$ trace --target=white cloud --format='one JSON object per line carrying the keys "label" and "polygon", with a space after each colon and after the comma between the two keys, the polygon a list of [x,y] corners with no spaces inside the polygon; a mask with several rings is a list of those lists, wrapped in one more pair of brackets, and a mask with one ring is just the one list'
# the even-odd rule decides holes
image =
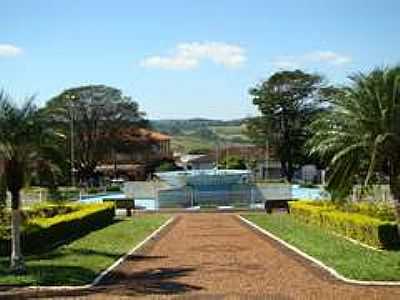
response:
{"label": "white cloud", "polygon": [[314,52],[309,52],[302,55],[294,56],[283,56],[277,57],[272,60],[271,64],[275,67],[281,69],[291,69],[298,68],[305,65],[312,63],[316,63],[327,64],[337,66],[348,64],[352,61],[352,58],[349,56],[341,54],[331,51],[312,51]]}
{"label": "white cloud", "polygon": [[167,69],[181,69],[183,70],[196,68],[199,63],[200,62],[196,59],[177,56],[173,57],[152,56],[145,59],[141,62],[141,65],[145,67],[149,67]]}
{"label": "white cloud", "polygon": [[0,57],[13,57],[22,54],[22,49],[12,45],[8,44],[0,44]]}
{"label": "white cloud", "polygon": [[305,58],[310,61],[320,62],[324,62],[336,65],[341,65],[346,64],[351,62],[351,57],[330,51],[317,51],[306,54]]}
{"label": "white cloud", "polygon": [[226,67],[234,68],[243,65],[247,59],[245,55],[244,49],[239,46],[220,42],[194,42],[190,43],[182,43],[178,44],[173,55],[167,56],[150,56],[141,61],[141,65],[145,67],[161,68],[166,69],[179,69],[183,70],[196,68],[202,60],[210,60],[216,64],[222,65]]}

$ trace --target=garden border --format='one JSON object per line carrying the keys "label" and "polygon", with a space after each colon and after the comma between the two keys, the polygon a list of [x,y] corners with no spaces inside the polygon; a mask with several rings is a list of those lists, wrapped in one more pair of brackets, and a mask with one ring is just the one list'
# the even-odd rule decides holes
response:
{"label": "garden border", "polygon": [[370,286],[400,286],[400,281],[366,281],[351,279],[344,276],[340,274],[334,269],[328,266],[319,260],[307,254],[301,250],[285,241],[276,236],[270,232],[259,226],[251,221],[240,215],[236,215],[240,221],[252,228],[267,236],[290,250],[294,252],[298,255],[313,263],[324,270],[337,279],[346,283],[355,285]]}
{"label": "garden border", "polygon": [[7,296],[14,293],[18,290],[22,292],[24,289],[26,292],[33,291],[38,291],[36,292],[45,291],[73,291],[84,290],[89,289],[94,287],[111,272],[122,263],[129,257],[146,245],[150,241],[158,236],[164,230],[176,220],[176,216],[172,216],[143,240],[135,246],[125,254],[118,259],[110,266],[101,272],[95,277],[91,283],[85,285],[69,286],[68,285],[64,286],[17,286],[7,291],[0,291],[0,296]]}

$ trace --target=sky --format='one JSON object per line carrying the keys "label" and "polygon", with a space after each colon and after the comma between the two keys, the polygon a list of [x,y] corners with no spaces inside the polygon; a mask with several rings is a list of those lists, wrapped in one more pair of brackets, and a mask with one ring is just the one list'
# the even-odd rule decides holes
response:
{"label": "sky", "polygon": [[249,89],[279,70],[300,68],[308,72],[319,72],[332,84],[346,84],[348,76],[356,72],[367,72],[377,66],[393,65],[400,62],[400,0],[282,0],[278,1],[266,0],[191,0],[127,1],[77,0],[0,0],[0,87],[18,101],[34,94],[39,105],[68,88],[89,84],[105,84],[121,89],[123,93],[135,99],[151,119],[164,119],[202,117],[216,119],[231,119],[251,116],[257,113],[248,94]]}

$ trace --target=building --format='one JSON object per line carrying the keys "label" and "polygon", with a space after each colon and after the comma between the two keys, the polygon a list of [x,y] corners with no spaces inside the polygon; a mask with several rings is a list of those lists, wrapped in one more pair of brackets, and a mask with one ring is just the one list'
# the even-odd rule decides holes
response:
{"label": "building", "polygon": [[147,178],[148,166],[157,161],[172,159],[172,154],[170,146],[171,137],[167,135],[147,129],[141,128],[126,128],[121,130],[117,133],[122,143],[119,148],[114,151],[96,168],[96,172],[103,178],[121,178],[133,180],[144,180]]}
{"label": "building", "polygon": [[219,148],[218,158],[222,159],[227,156],[237,156],[245,160],[248,168],[252,170],[253,174],[256,179],[278,179],[282,178],[281,165],[280,161],[275,158],[273,152],[270,147],[268,154],[265,147],[261,147],[253,144],[239,144],[229,145],[229,144]]}
{"label": "building", "polygon": [[183,155],[177,160],[176,164],[186,170],[200,170],[213,169],[216,165],[216,158],[214,154],[205,154],[193,155],[187,154],[189,155]]}

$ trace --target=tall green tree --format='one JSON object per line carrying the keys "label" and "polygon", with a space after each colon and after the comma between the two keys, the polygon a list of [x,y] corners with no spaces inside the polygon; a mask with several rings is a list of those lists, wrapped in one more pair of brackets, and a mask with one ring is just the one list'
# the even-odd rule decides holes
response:
{"label": "tall green tree", "polygon": [[292,180],[296,167],[307,162],[307,154],[304,150],[304,145],[309,136],[309,132],[307,126],[321,109],[320,103],[323,99],[322,94],[322,90],[326,88],[320,75],[306,73],[300,70],[293,71],[283,71],[275,73],[268,79],[250,90],[250,94],[252,98],[253,104],[257,106],[262,116],[249,119],[246,125],[246,133],[255,143],[265,146],[267,140],[275,156],[279,158],[282,166],[282,172],[289,182]]}
{"label": "tall green tree", "polygon": [[72,162],[79,178],[83,181],[87,181],[93,174],[99,162],[112,156],[118,149],[126,146],[126,142],[121,140],[121,131],[127,128],[140,127],[148,127],[148,122],[144,118],[144,113],[139,110],[138,103],[134,101],[129,97],[123,95],[121,90],[111,87],[103,85],[90,85],[67,89],[55,97],[48,102],[43,112],[48,115],[54,120],[54,124],[67,136],[68,141],[64,146],[64,151],[69,154],[67,160],[71,158],[71,143],[74,146],[74,161]]}
{"label": "tall green tree", "polygon": [[391,68],[379,68],[368,74],[357,74],[349,78],[353,81],[350,86],[346,87],[332,99],[330,109],[311,125],[314,133],[309,142],[312,152],[329,162],[329,173],[328,188],[333,192],[335,197],[342,198],[349,193],[353,184],[361,179],[366,186],[377,172],[388,176],[391,192],[397,204],[397,212],[400,221],[400,74],[400,66]]}
{"label": "tall green tree", "polygon": [[11,268],[13,272],[20,273],[25,272],[25,266],[21,250],[20,236],[21,210],[20,191],[27,182],[29,175],[37,165],[38,161],[51,163],[47,159],[48,155],[48,151],[54,143],[55,135],[46,122],[40,118],[36,108],[33,104],[33,99],[29,99],[25,104],[20,107],[14,104],[10,97],[1,91],[0,96],[0,159],[4,164],[4,173],[6,186],[11,195],[11,207],[12,215],[11,220],[12,236]]}

